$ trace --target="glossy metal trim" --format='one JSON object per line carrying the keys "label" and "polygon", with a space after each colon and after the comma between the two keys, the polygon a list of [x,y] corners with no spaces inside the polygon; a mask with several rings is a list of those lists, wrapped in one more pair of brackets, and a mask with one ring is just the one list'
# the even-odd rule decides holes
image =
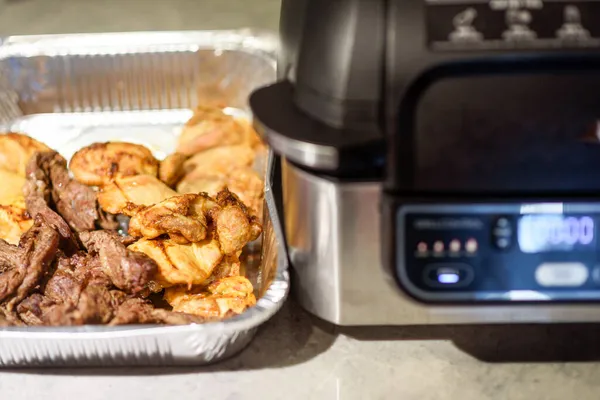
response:
{"label": "glossy metal trim", "polygon": [[[401,291],[390,273],[391,268],[382,258],[382,240],[389,232],[381,232],[382,183],[378,182],[338,182],[308,173],[291,165],[284,160],[282,164],[285,227],[292,266],[294,295],[305,309],[323,319],[338,325],[400,325],[486,323],[548,323],[571,322],[600,322],[600,306],[591,304],[571,305],[542,303],[538,304],[451,306],[430,306],[417,302]],[[535,293],[516,292],[506,294],[514,299],[535,298]]]}

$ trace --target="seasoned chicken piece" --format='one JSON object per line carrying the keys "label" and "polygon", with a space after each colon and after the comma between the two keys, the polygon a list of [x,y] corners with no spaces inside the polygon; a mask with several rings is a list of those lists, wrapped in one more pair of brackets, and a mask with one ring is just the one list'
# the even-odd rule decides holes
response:
{"label": "seasoned chicken piece", "polygon": [[177,185],[177,192],[182,194],[201,193],[206,193],[213,197],[219,192],[227,187],[227,174],[215,174],[208,173],[204,175],[200,175],[188,176]]}
{"label": "seasoned chicken piece", "polygon": [[190,285],[201,284],[206,281],[224,257],[218,242],[210,237],[200,242],[182,245],[168,239],[142,239],[128,247],[129,250],[144,253],[155,261],[158,265],[158,272],[154,280],[163,287],[168,287],[176,285]]}
{"label": "seasoned chicken piece", "polygon": [[218,192],[222,191],[226,188],[239,197],[243,204],[247,206],[255,216],[262,216],[262,212],[264,197],[264,182],[256,171],[249,167],[235,167],[226,174],[207,173],[206,175],[196,175],[193,173],[187,176],[178,186],[178,193],[199,193],[204,192],[211,196],[216,196]]}
{"label": "seasoned chicken piece", "polygon": [[264,184],[263,180],[257,172],[251,168],[247,167],[241,167],[232,170],[227,179],[227,186],[229,190],[237,196],[238,196],[242,203],[248,207],[255,216],[262,217],[262,212],[264,200]]}
{"label": "seasoned chicken piece", "polygon": [[212,274],[209,278],[205,283],[206,284],[212,283],[216,280],[224,278],[229,277],[239,276],[241,272],[241,262],[238,255],[234,253],[234,255],[225,256],[222,260],[220,264],[216,267]]}
{"label": "seasoned chicken piece", "polygon": [[256,151],[262,151],[266,150],[265,144],[261,138],[253,127],[249,120],[242,119],[237,119],[237,121],[244,129],[244,143],[251,148]]}
{"label": "seasoned chicken piece", "polygon": [[187,194],[172,197],[139,212],[132,217],[129,224],[129,235],[138,238],[142,237],[153,239],[167,233],[174,242],[182,244],[204,240],[207,236],[210,214],[213,209],[219,208],[215,201],[205,195]]}
{"label": "seasoned chicken piece", "polygon": [[69,167],[78,181],[91,186],[101,186],[109,184],[118,178],[140,175],[144,175],[157,176],[159,163],[154,157],[151,151],[145,147],[137,144],[121,142],[109,142],[107,143],[96,143],[81,149],[74,154],[69,164]]}
{"label": "seasoned chicken piece", "polygon": [[193,288],[190,292],[184,287],[174,287],[166,289],[164,299],[173,307],[173,311],[197,315],[210,318],[216,317],[222,319],[241,313],[248,308],[256,305],[256,299],[253,293],[253,287],[249,280],[244,277],[238,276],[223,278],[218,280],[205,287]]}
{"label": "seasoned chicken piece", "polygon": [[220,109],[216,107],[199,106],[194,112],[193,116],[184,126],[178,143],[177,152],[190,155],[215,147],[242,143],[246,138],[246,133],[244,128],[234,117],[227,115]]}
{"label": "seasoned chicken piece", "polygon": [[185,244],[189,242],[198,242],[205,239],[213,226],[220,247],[225,255],[232,255],[239,251],[249,242],[256,239],[260,235],[262,228],[256,217],[250,215],[247,209],[234,194],[226,189],[218,193],[216,202],[205,194],[191,194],[172,197],[162,202],[139,211],[130,219],[129,234],[134,237],[143,237],[152,239],[167,233],[173,242],[179,244]]}
{"label": "seasoned chicken piece", "polygon": [[26,181],[25,177],[15,173],[5,170],[0,169],[0,180],[1,184],[0,199],[0,205],[10,205],[15,201],[23,198],[23,187]]}
{"label": "seasoned chicken piece", "polygon": [[246,244],[258,238],[262,232],[262,227],[258,221],[257,217],[251,215],[245,206],[236,195],[227,190],[223,190],[217,196],[217,202],[221,208],[217,211],[212,213],[216,234],[222,250],[224,254],[231,255],[241,251]]}
{"label": "seasoned chicken piece", "polygon": [[226,174],[232,169],[236,167],[251,166],[255,159],[255,152],[249,147],[245,145],[240,145],[236,146],[223,146],[204,151],[194,155],[185,162],[183,167],[186,175],[185,179],[189,181],[194,179],[195,177],[210,174]]}
{"label": "seasoned chicken piece", "polygon": [[150,175],[138,175],[117,179],[112,183],[102,188],[102,190],[98,195],[98,201],[102,209],[107,212],[113,214],[124,214],[128,216],[132,216],[145,207],[153,205],[178,194],[155,177]]}
{"label": "seasoned chicken piece", "polygon": [[0,238],[11,244],[16,245],[19,243],[21,236],[31,228],[33,224],[33,220],[27,212],[24,198],[21,195],[21,198],[17,198],[12,204],[0,205]]}
{"label": "seasoned chicken piece", "polygon": [[17,133],[0,134],[0,169],[15,173],[25,178],[27,164],[34,153],[38,152],[51,151],[49,147],[42,143],[26,135]]}
{"label": "seasoned chicken piece", "polygon": [[180,153],[173,153],[160,162],[159,170],[158,175],[159,175],[159,179],[169,186],[174,187],[179,181],[183,176],[185,172],[184,167],[184,163],[189,157],[185,155]]}

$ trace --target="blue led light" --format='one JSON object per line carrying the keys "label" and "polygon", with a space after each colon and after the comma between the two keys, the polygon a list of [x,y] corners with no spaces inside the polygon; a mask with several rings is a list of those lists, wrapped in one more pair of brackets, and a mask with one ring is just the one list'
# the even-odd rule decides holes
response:
{"label": "blue led light", "polygon": [[438,275],[438,282],[444,284],[453,284],[458,282],[459,280],[459,275],[455,273],[442,273]]}

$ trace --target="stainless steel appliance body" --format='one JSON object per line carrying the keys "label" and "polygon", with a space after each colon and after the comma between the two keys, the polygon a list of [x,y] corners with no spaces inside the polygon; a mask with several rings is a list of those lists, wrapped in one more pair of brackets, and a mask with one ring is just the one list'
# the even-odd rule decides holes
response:
{"label": "stainless steel appliance body", "polygon": [[535,323],[600,321],[600,307],[592,304],[582,305],[553,304],[474,306],[431,306],[420,304],[401,291],[392,275],[384,265],[382,254],[381,204],[382,182],[362,182],[342,183],[309,173],[284,161],[282,168],[285,230],[290,259],[292,265],[293,293],[304,308],[321,318],[338,325],[401,325],[467,323]]}
{"label": "stainless steel appliance body", "polygon": [[250,101],[256,124],[282,159],[283,211],[297,298],[309,311],[340,325],[599,321],[600,312],[600,100],[600,28],[594,22],[600,15],[600,1],[357,0],[284,0],[282,7],[279,82],[254,92]]}

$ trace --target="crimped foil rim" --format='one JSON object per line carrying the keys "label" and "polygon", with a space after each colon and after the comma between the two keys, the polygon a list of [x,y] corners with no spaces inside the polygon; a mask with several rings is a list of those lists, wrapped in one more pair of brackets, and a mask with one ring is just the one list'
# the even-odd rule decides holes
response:
{"label": "crimped foil rim", "polygon": [[132,54],[160,52],[193,52],[203,49],[209,49],[217,51],[230,49],[237,50],[247,49],[256,52],[263,52],[269,54],[275,62],[275,57],[279,48],[279,40],[277,35],[267,30],[241,29],[237,30],[190,31],[127,32],[117,33],[32,35],[16,36],[9,36],[2,39],[0,50],[0,59],[12,57],[59,56],[70,56]]}

